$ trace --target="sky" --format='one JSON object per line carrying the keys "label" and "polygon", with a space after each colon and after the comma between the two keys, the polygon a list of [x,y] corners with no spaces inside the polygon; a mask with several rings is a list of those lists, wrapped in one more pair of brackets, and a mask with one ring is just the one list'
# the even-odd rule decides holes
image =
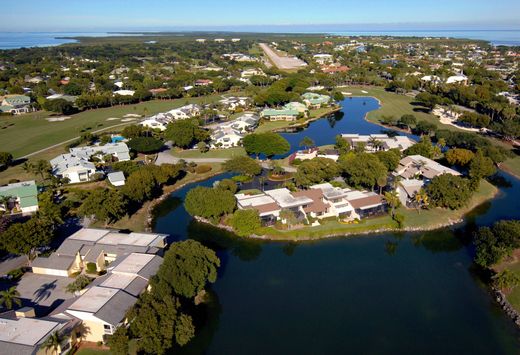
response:
{"label": "sky", "polygon": [[0,32],[65,31],[200,30],[249,30],[260,31],[288,27],[315,27],[317,31],[333,25],[367,30],[376,29],[516,29],[520,29],[520,0],[314,0],[181,0],[34,0],[14,1],[10,0],[2,4],[2,20],[0,24]]}

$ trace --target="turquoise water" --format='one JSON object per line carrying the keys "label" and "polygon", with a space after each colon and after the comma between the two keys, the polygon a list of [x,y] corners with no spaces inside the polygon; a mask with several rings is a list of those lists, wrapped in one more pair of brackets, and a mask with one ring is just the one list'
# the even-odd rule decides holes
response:
{"label": "turquoise water", "polygon": [[[191,185],[177,191],[157,209],[154,231],[172,234],[172,240],[195,239],[216,250],[222,262],[217,282],[211,286],[212,301],[203,326],[199,328],[197,337],[180,353],[189,354],[493,354],[518,354],[520,347],[520,333],[497,306],[474,272],[472,265],[472,247],[466,242],[476,226],[488,224],[500,218],[520,218],[520,181],[506,174],[500,175],[509,184],[502,184],[498,198],[474,211],[465,224],[456,228],[424,233],[389,233],[367,236],[338,238],[303,244],[248,241],[211,227],[195,223],[183,208],[182,201]],[[343,102],[345,114],[341,121],[350,132],[371,133],[364,130],[381,128],[363,120],[364,113],[373,107],[353,99]],[[321,125],[323,120],[313,123],[306,133],[316,140],[327,139],[331,129]],[[201,183],[207,187],[228,175],[223,175]],[[321,131],[314,128],[317,123]]]}

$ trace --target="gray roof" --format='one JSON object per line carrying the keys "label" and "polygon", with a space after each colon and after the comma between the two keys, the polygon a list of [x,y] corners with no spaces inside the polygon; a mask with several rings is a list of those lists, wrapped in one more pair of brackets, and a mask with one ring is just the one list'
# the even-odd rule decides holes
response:
{"label": "gray roof", "polygon": [[108,174],[107,176],[109,180],[111,183],[125,181],[125,177],[123,172],[119,171],[115,172],[113,172]]}
{"label": "gray roof", "polygon": [[73,240],[71,239],[65,239],[60,246],[56,251],[56,254],[64,255],[68,255],[72,256],[77,254],[82,248],[86,243],[82,241]]}
{"label": "gray roof", "polygon": [[59,255],[54,253],[47,257],[37,257],[32,263],[31,267],[36,267],[52,269],[59,270],[68,270],[74,261],[76,257],[67,255]]}
{"label": "gray roof", "polygon": [[109,301],[102,306],[94,315],[98,318],[112,325],[116,326],[125,319],[126,312],[137,302],[137,298],[121,290],[111,297]]}

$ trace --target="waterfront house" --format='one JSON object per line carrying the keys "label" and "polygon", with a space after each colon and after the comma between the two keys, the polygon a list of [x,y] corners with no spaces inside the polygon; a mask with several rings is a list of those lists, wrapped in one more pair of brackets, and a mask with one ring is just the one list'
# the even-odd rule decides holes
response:
{"label": "waterfront house", "polygon": [[386,151],[392,149],[396,149],[403,151],[417,143],[406,136],[399,136],[389,137],[388,135],[384,134],[358,135],[360,134],[341,134],[342,138],[348,142],[352,148],[362,145],[364,146],[366,152]]}
{"label": "waterfront house", "polygon": [[214,149],[215,148],[230,148],[239,146],[244,136],[238,131],[230,127],[222,127],[214,131],[211,135],[211,140],[210,147]]}
{"label": "waterfront house", "polygon": [[260,116],[261,117],[268,120],[273,121],[293,121],[297,120],[297,119],[300,114],[300,112],[296,110],[284,108],[280,109],[265,109],[261,111]]}
{"label": "waterfront house", "polygon": [[313,92],[307,92],[302,95],[303,102],[310,108],[314,108],[316,109],[320,108],[329,104],[331,100],[331,97],[327,95],[324,95]]}
{"label": "waterfront house", "polygon": [[7,206],[3,205],[0,205],[0,210],[4,211],[9,210],[15,212],[19,211],[24,215],[31,214],[37,212],[39,208],[38,203],[38,190],[35,181],[25,181],[23,182],[12,183],[5,186],[0,186],[0,197],[10,197],[10,199],[7,203]]}

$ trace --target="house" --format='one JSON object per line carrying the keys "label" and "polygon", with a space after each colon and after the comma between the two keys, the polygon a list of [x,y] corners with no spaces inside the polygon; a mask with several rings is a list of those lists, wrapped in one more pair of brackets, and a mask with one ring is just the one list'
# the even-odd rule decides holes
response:
{"label": "house", "polygon": [[263,222],[268,224],[280,220],[280,214],[282,210],[291,210],[300,220],[319,219],[335,217],[345,220],[353,220],[385,212],[386,204],[381,196],[373,192],[353,190],[346,188],[333,187],[329,182],[312,186],[308,189],[292,192],[285,188],[270,190],[254,195],[240,193],[235,195],[239,209],[256,209]]}
{"label": "house", "polygon": [[209,79],[199,79],[195,81],[195,86],[207,86],[213,84],[213,81]]}
{"label": "house", "polygon": [[407,149],[417,143],[411,139],[406,136],[399,136],[389,137],[388,135],[384,134],[358,135],[360,134],[341,134],[342,138],[348,142],[352,148],[356,148],[357,146],[364,145],[366,152],[374,152],[383,150],[386,151],[392,149],[396,149],[403,151]]}
{"label": "house", "polygon": [[154,96],[156,96],[162,93],[164,93],[168,91],[168,89],[164,88],[158,88],[154,89],[150,89],[149,92]]}
{"label": "house", "polygon": [[62,94],[52,94],[54,95],[47,96],[46,99],[51,101],[54,100],[60,99],[73,103],[76,101],[77,97],[75,96],[68,95]]}
{"label": "house", "polygon": [[305,116],[307,115],[308,111],[308,109],[306,105],[300,102],[290,102],[285,105],[284,106],[285,109],[297,111]]}
{"label": "house", "polygon": [[114,172],[107,174],[107,177],[110,183],[114,186],[118,187],[120,186],[124,186],[126,180],[123,172],[119,171],[118,172]]}
{"label": "house", "polygon": [[424,188],[425,184],[424,180],[412,179],[404,179],[399,182],[398,188],[397,186],[396,190],[400,201],[402,206],[408,206],[412,203],[415,196],[420,190]]}
{"label": "house", "polygon": [[216,38],[215,37],[214,42],[220,43],[225,42],[225,39],[221,38]]}
{"label": "house", "polygon": [[63,354],[67,353],[71,348],[75,341],[74,330],[79,322],[73,319],[65,319],[61,318],[47,317],[40,319],[32,318],[35,316],[27,316],[25,311],[29,309],[29,307],[15,311],[10,311],[0,315],[0,353],[4,355],[31,355],[36,354],[47,355],[46,351],[42,350],[42,346],[48,338],[56,332],[60,334],[64,335],[62,343],[60,345],[58,353]]}
{"label": "house", "polygon": [[303,102],[310,108],[319,108],[326,105],[331,101],[331,97],[327,95],[324,95],[313,92],[307,92],[302,95]]}
{"label": "house", "polygon": [[114,230],[87,228],[83,228],[65,239],[58,249],[48,257],[37,257],[32,263],[32,272],[36,274],[52,275],[65,277],[69,277],[85,268],[89,268],[89,264],[94,264],[95,271],[101,271],[106,270],[107,266],[118,259],[132,253],[139,253],[157,255],[162,254],[163,249],[166,245],[166,235],[153,233],[131,233],[127,234]]}
{"label": "house", "polygon": [[68,178],[70,183],[76,183],[89,181],[96,172],[96,166],[90,161],[92,157],[96,157],[102,161],[106,155],[110,155],[119,161],[130,161],[129,147],[121,141],[116,143],[109,143],[102,146],[91,146],[70,148],[70,154],[62,154],[50,161],[53,175],[62,178]]}
{"label": "house", "polygon": [[430,83],[434,85],[437,85],[441,83],[442,82],[441,78],[435,75],[426,75],[428,76],[423,76],[420,80],[425,83]]}
{"label": "house", "polygon": [[38,203],[38,190],[35,181],[26,181],[24,182],[12,183],[5,186],[0,186],[0,197],[11,197],[7,207],[0,205],[0,210],[12,209],[15,211],[20,210],[23,215],[30,214],[37,212],[39,208]]}
{"label": "house", "polygon": [[16,115],[30,112],[31,110],[30,106],[31,101],[30,97],[23,95],[8,95],[3,98],[0,107],[0,112],[15,114]]}
{"label": "house", "polygon": [[233,111],[237,109],[238,108],[246,108],[250,105],[251,101],[249,97],[226,97],[226,98],[219,100],[219,104],[223,106],[225,108]]}
{"label": "house", "polygon": [[255,68],[251,68],[247,69],[244,69],[241,73],[241,78],[250,78],[253,76],[265,76],[265,74],[261,69]]}
{"label": "house", "polygon": [[329,54],[315,54],[314,56],[313,54],[313,58],[318,64],[322,65],[333,62],[333,55]]}
{"label": "house", "polygon": [[214,149],[217,148],[225,148],[238,147],[243,138],[245,136],[238,131],[230,127],[222,127],[211,134],[211,140],[210,147]]}
{"label": "house", "polygon": [[241,39],[239,38],[233,38],[232,37],[231,42],[237,43],[235,42],[240,42]]}
{"label": "house", "polygon": [[405,179],[409,179],[413,178],[422,177],[423,179],[430,180],[437,176],[444,174],[451,174],[456,176],[460,176],[460,173],[450,168],[444,166],[428,158],[418,155],[412,155],[401,159],[399,165],[394,172],[394,176],[399,176]]}
{"label": "house", "polygon": [[206,39],[196,39],[196,42],[201,43],[205,43],[206,41]]}
{"label": "house", "polygon": [[278,121],[282,120],[289,121],[293,121],[297,120],[297,119],[300,114],[298,111],[291,109],[283,108],[281,109],[265,109],[261,111],[260,116],[261,117],[271,121]]}
{"label": "house", "polygon": [[148,289],[150,278],[157,273],[162,261],[161,256],[139,253],[132,253],[115,263],[105,275],[96,279],[86,292],[73,301],[61,314],[81,321],[84,328],[88,329],[84,339],[93,342],[106,341],[106,336],[114,333],[118,327],[126,323],[126,313],[136,303],[139,296]]}
{"label": "house", "polygon": [[310,149],[303,150],[299,150],[295,152],[289,156],[289,161],[291,162],[297,159],[302,161],[307,160],[311,160],[318,157],[330,159],[336,161],[339,159],[339,151],[332,149],[326,150],[322,152],[319,148],[315,147]]}
{"label": "house", "polygon": [[122,89],[120,90],[114,91],[113,95],[128,96],[134,96],[135,92],[134,90],[126,90]]}
{"label": "house", "polygon": [[164,119],[165,118],[159,118],[156,114],[156,116],[151,117],[140,122],[139,125],[152,129],[157,129],[161,131],[165,131],[168,123],[169,123],[169,121]]}
{"label": "house", "polygon": [[239,132],[250,132],[254,130],[258,125],[260,120],[259,116],[253,113],[245,113],[231,121],[225,122],[219,125],[217,129],[220,129],[229,127]]}
{"label": "house", "polygon": [[462,74],[458,75],[447,77],[446,84],[455,84],[468,85],[468,77]]}
{"label": "house", "polygon": [[344,73],[350,71],[350,69],[348,66],[337,64],[334,64],[330,65],[326,65],[321,67],[322,72],[329,74]]}
{"label": "house", "polygon": [[68,179],[70,183],[88,182],[96,172],[96,168],[93,163],[80,157],[78,157],[73,154],[63,154],[49,161],[52,167],[52,174],[57,177],[61,178]]}

